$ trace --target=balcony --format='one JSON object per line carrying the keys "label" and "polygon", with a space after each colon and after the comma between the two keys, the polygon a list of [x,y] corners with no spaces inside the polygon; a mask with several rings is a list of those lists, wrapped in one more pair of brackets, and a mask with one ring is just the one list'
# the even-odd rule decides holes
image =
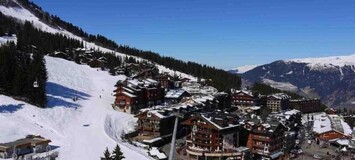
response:
{"label": "balcony", "polygon": [[253,144],[253,147],[258,148],[264,149],[265,147],[265,145],[263,144]]}
{"label": "balcony", "polygon": [[213,145],[210,143],[206,143],[198,141],[193,141],[194,144],[201,146],[209,147]]}
{"label": "balcony", "polygon": [[198,156],[202,156],[204,155],[208,157],[242,157],[243,154],[241,152],[233,151],[222,151],[224,152],[220,151],[208,151],[201,149],[194,148],[189,146],[186,150],[188,154]]}
{"label": "balcony", "polygon": [[271,142],[272,140],[271,139],[267,137],[257,136],[253,136],[253,139],[256,140],[267,142]]}
{"label": "balcony", "polygon": [[212,133],[208,130],[196,130],[197,133],[205,134],[210,135]]}
{"label": "balcony", "polygon": [[207,137],[205,136],[200,135],[199,135],[192,136],[196,139],[205,140],[210,140],[211,139],[208,135]]}

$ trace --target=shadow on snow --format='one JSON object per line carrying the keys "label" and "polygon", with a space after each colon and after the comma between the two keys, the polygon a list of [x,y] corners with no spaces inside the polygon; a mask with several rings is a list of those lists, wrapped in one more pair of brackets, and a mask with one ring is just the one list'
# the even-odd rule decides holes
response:
{"label": "shadow on snow", "polygon": [[13,113],[23,108],[24,104],[20,104],[14,105],[15,104],[10,104],[8,105],[0,105],[0,113]]}
{"label": "shadow on snow", "polygon": [[51,82],[47,82],[46,84],[47,102],[48,100],[47,106],[50,107],[63,106],[65,107],[76,108],[81,106],[75,102],[73,99],[75,97],[79,100],[87,100],[90,95],[83,92],[72,89],[61,85],[56,83]]}

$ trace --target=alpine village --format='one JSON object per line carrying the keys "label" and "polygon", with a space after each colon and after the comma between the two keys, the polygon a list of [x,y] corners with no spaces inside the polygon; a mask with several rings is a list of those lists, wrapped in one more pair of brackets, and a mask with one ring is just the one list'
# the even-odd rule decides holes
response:
{"label": "alpine village", "polygon": [[309,97],[290,91],[277,89],[261,82],[244,85],[241,76],[221,69],[192,62],[187,62],[160,55],[151,51],[145,51],[119,44],[101,35],[88,34],[80,28],[42,10],[39,6],[28,0],[0,0],[0,159],[33,160],[88,160],[92,159],[111,160],[127,159],[138,160],[144,159],[169,160],[251,160],[326,159],[355,160],[355,109],[329,107],[318,97]]}

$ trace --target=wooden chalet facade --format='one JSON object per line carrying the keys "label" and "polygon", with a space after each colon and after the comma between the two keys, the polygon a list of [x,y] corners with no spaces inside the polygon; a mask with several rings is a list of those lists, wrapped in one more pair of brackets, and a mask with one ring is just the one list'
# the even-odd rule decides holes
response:
{"label": "wooden chalet facade", "polygon": [[188,155],[191,159],[198,159],[202,157],[206,159],[214,159],[223,158],[221,159],[232,158],[241,159],[248,153],[242,153],[248,151],[243,151],[243,152],[238,149],[240,147],[239,142],[239,133],[240,125],[238,121],[239,117],[238,116],[221,112],[212,112],[214,113],[209,113],[197,115],[190,118],[183,122],[181,124],[188,126],[191,133],[187,136],[186,145],[187,146],[186,151]]}
{"label": "wooden chalet facade", "polygon": [[161,86],[167,89],[174,88],[174,82],[172,81],[172,77],[171,77],[168,75],[163,74],[159,74],[155,76],[154,75],[153,79],[159,82]]}
{"label": "wooden chalet facade", "polygon": [[314,119],[313,126],[313,131],[315,139],[317,144],[324,146],[331,145],[329,144],[338,140],[345,139],[350,140],[352,137],[352,130],[349,125],[345,122],[337,115],[328,115],[322,114],[324,115],[316,115]]}
{"label": "wooden chalet facade", "polygon": [[7,159],[13,157],[15,154],[17,157],[35,153],[42,153],[50,150],[49,143],[52,141],[39,136],[37,136],[30,135],[25,138],[17,140],[12,142],[4,143],[0,143],[0,159]]}
{"label": "wooden chalet facade", "polygon": [[135,117],[138,118],[136,130],[139,132],[139,135],[153,137],[158,137],[166,135],[171,134],[173,131],[175,116],[172,116],[171,114],[164,111],[145,111],[136,115]]}
{"label": "wooden chalet facade", "polygon": [[239,90],[232,90],[231,97],[231,104],[235,106],[246,107],[252,106],[256,105],[256,99],[253,95],[251,91]]}
{"label": "wooden chalet facade", "polygon": [[151,106],[160,104],[163,102],[164,98],[164,90],[157,81],[151,79],[147,79],[142,81],[138,80],[134,80],[118,81],[115,86],[117,90],[114,90],[116,99],[115,98],[115,103],[113,104],[113,108],[120,111],[133,114],[138,113],[139,109],[146,108]]}
{"label": "wooden chalet facade", "polygon": [[251,150],[254,155],[254,159],[258,159],[262,158],[269,159],[282,159],[283,157],[283,151],[285,136],[286,127],[282,124],[279,122],[269,122],[267,123],[262,123],[251,125],[253,126],[249,126],[248,130],[250,131],[247,144],[247,147],[251,149]]}
{"label": "wooden chalet facade", "polygon": [[290,100],[290,105],[292,109],[295,109],[301,111],[303,113],[307,113],[320,112],[321,110],[321,104],[319,99],[298,99],[294,100]]}
{"label": "wooden chalet facade", "polygon": [[191,96],[188,92],[183,89],[174,89],[170,90],[166,93],[165,98],[165,102],[172,104],[180,103],[183,99],[183,98],[187,97],[191,97]]}

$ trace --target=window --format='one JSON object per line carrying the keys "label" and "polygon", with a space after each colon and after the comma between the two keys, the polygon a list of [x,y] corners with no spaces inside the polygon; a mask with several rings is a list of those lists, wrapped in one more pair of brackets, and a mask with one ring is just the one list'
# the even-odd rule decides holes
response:
{"label": "window", "polygon": [[119,103],[120,106],[124,106],[126,104],[125,100],[121,100]]}
{"label": "window", "polygon": [[196,132],[197,130],[197,126],[195,124],[193,127],[193,131]]}

